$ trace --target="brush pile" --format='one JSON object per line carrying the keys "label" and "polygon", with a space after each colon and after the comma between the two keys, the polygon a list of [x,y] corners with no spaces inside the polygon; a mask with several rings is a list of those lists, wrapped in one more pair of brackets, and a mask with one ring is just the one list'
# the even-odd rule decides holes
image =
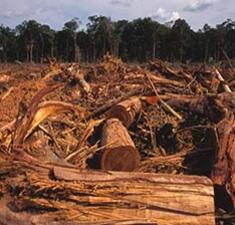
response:
{"label": "brush pile", "polygon": [[[0,202],[2,209],[0,215],[0,224],[37,224],[86,224],[213,224],[215,216],[213,209],[215,199],[217,224],[233,224],[234,218],[233,211],[235,207],[235,91],[235,69],[230,66],[220,65],[220,67],[204,65],[173,65],[157,60],[144,65],[126,64],[119,59],[107,55],[101,63],[84,65],[74,64],[61,64],[51,59],[48,65],[13,65],[6,64],[0,65]],[[180,188],[181,194],[177,193]]]}

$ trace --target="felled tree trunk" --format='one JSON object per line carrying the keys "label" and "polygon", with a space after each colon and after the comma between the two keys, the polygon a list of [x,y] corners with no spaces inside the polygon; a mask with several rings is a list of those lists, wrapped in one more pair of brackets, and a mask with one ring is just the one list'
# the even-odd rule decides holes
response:
{"label": "felled tree trunk", "polygon": [[129,99],[118,104],[114,106],[109,110],[107,114],[109,118],[118,118],[128,129],[133,122],[135,118],[136,114],[140,112],[142,106],[141,103],[140,99],[137,97],[133,97]]}
{"label": "felled tree trunk", "polygon": [[211,181],[204,177],[176,175],[161,175],[146,173],[107,172],[81,171],[73,168],[54,166],[55,165],[45,166],[42,162],[38,165],[24,163],[23,161],[15,162],[8,162],[8,165],[1,164],[0,172],[1,182],[0,190],[2,197],[0,200],[0,224],[41,225],[52,224],[56,225],[69,224],[84,224],[88,225],[96,224],[100,225],[107,224],[113,225],[124,224],[194,225],[215,225],[214,212],[213,187]]}
{"label": "felled tree trunk", "polygon": [[211,177],[214,183],[215,184],[219,186],[225,187],[227,192],[232,200],[233,206],[235,209],[235,194],[234,196],[235,190],[235,132],[234,134],[235,126],[235,119],[233,114],[231,113],[229,117],[219,123],[218,126],[217,130],[219,142],[219,148],[216,157],[212,172]]}
{"label": "felled tree trunk", "polygon": [[[167,101],[171,106],[185,110],[187,109],[191,111],[198,112],[208,116],[215,127],[216,133],[215,137],[217,137],[215,141],[217,141],[215,151],[215,161],[213,167],[212,166],[211,178],[214,184],[226,190],[230,197],[230,199],[233,204],[233,208],[235,208],[235,155],[235,136],[234,132],[235,128],[235,105],[234,101],[235,93],[234,92],[230,93],[224,93],[217,95],[199,97],[188,99],[183,98],[181,99],[174,99]],[[229,205],[228,201],[226,205]]]}
{"label": "felled tree trunk", "polygon": [[120,120],[113,118],[114,119],[109,119],[106,123],[103,128],[102,135],[102,142],[101,144],[104,148],[101,158],[101,167],[103,170],[124,171],[131,171],[135,170],[138,166],[140,161],[140,156],[126,128],[125,128]]}
{"label": "felled tree trunk", "polygon": [[[226,97],[226,95],[207,95],[209,96],[189,97],[182,97],[172,99],[167,101],[168,104],[175,109],[181,110],[185,110],[203,114],[209,117],[213,123],[217,123],[222,119],[225,117],[226,107],[227,107],[227,103],[222,101],[222,99]],[[227,100],[231,101],[231,97],[224,101],[228,101]]]}
{"label": "felled tree trunk", "polygon": [[143,89],[141,88],[137,88],[116,99],[108,101],[107,103],[98,108],[90,114],[88,114],[85,118],[86,121],[91,119],[92,118],[96,117],[100,115],[108,110],[116,104],[120,103],[120,102],[125,100],[136,95],[139,95],[143,93]]}

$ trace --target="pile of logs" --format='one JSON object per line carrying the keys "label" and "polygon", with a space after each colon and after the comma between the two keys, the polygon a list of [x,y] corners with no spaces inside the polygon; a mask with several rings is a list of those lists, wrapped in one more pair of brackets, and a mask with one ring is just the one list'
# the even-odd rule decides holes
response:
{"label": "pile of logs", "polygon": [[[51,59],[49,66],[30,67],[23,64],[11,65],[0,73],[0,160],[0,224],[33,224],[37,225],[56,224],[158,224],[163,225],[216,224],[227,224],[233,220],[233,211],[235,207],[235,196],[234,127],[235,103],[234,70],[198,65],[180,65],[176,66],[157,60],[143,66],[129,65],[109,55],[98,65],[60,64]],[[29,70],[33,73],[32,77],[28,77]]]}

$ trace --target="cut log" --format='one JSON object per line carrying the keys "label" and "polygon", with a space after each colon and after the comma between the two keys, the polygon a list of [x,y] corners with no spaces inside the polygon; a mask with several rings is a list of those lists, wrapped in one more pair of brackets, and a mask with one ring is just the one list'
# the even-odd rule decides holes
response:
{"label": "cut log", "polygon": [[20,61],[18,60],[17,60],[15,60],[14,63],[20,65],[24,64]]}
{"label": "cut log", "polygon": [[101,158],[101,167],[103,170],[120,171],[131,171],[135,170],[138,166],[140,161],[140,156],[127,130],[123,125],[121,121],[115,118],[109,119],[106,123],[103,128],[102,135],[102,142],[101,144],[104,148]]}
{"label": "cut log", "polygon": [[129,99],[118,104],[114,106],[107,112],[108,118],[116,118],[120,120],[127,128],[132,124],[134,120],[136,115],[140,112],[142,106],[141,103],[140,99],[137,97],[133,97]]}
{"label": "cut log", "polygon": [[146,173],[109,172],[87,171],[82,171],[67,167],[51,166],[53,170],[43,167],[43,162],[39,165],[27,164],[20,161],[13,161],[5,165],[2,163],[0,172],[1,180],[0,192],[4,195],[0,200],[0,224],[30,224],[39,225],[53,224],[57,225],[68,224],[99,224],[108,224],[112,225],[117,224],[127,224],[192,225],[215,225],[214,208],[214,193],[211,181],[207,178],[194,176],[172,175],[161,175]]}
{"label": "cut log", "polygon": [[133,90],[128,93],[124,95],[119,97],[119,98],[108,101],[107,103],[98,108],[90,114],[87,116],[86,116],[84,120],[86,121],[91,119],[92,118],[99,116],[103,113],[110,109],[110,108],[116,104],[118,104],[118,103],[127,99],[136,95],[142,94],[144,91],[144,89],[143,88],[139,88],[134,90]]}
{"label": "cut log", "polygon": [[[235,136],[234,132],[235,128],[235,119],[234,112],[235,114],[234,92],[227,92],[216,95],[211,95],[196,97],[193,99],[188,98],[176,99],[169,100],[168,103],[172,106],[179,109],[180,108],[184,110],[192,111],[207,115],[214,124],[215,128],[213,132],[215,138],[213,141],[214,145],[215,157],[213,168],[212,166],[211,178],[215,185],[227,191],[227,193],[230,197],[230,199],[233,204],[233,208],[235,208],[235,153]],[[227,206],[230,204],[228,200],[225,201]],[[222,200],[219,202],[223,204]]]}
{"label": "cut log", "polygon": [[218,77],[219,80],[223,83],[225,83],[223,85],[226,92],[231,93],[232,93],[232,91],[229,86],[230,85],[226,84],[224,79],[220,72],[219,73],[218,69],[215,68],[215,72]]}
{"label": "cut log", "polygon": [[[231,199],[233,204],[233,208],[235,208],[235,153],[235,136],[234,132],[235,126],[235,120],[234,115],[235,114],[231,113],[228,116],[217,125],[217,132],[219,143],[219,148],[216,155],[215,162],[212,172],[211,177],[215,185],[221,186],[226,188],[226,190],[229,195]],[[229,204],[227,201],[227,205]]]}

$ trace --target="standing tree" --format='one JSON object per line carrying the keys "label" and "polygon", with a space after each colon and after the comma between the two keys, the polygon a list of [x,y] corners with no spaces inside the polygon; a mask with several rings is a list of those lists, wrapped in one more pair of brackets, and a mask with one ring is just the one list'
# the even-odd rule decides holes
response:
{"label": "standing tree", "polygon": [[218,30],[214,28],[211,28],[208,24],[205,24],[204,28],[203,26],[203,33],[204,39],[202,45],[203,43],[203,48],[205,53],[204,62],[208,62],[209,61],[211,62],[216,61],[218,54]]}
{"label": "standing tree", "polygon": [[79,48],[81,52],[81,58],[85,61],[87,62],[91,61],[90,50],[90,41],[88,33],[82,30],[83,31],[78,32],[78,42]]}
{"label": "standing tree", "polygon": [[16,40],[16,36],[14,30],[13,30],[8,27],[0,26],[0,59],[5,62],[14,60],[14,59],[16,56],[16,44],[15,46]]}
{"label": "standing tree", "polygon": [[54,57],[54,47],[55,31],[51,29],[48,25],[42,25],[40,28],[39,38],[40,44],[40,52],[41,52],[40,56],[41,60],[45,57],[51,56],[49,57]]}
{"label": "standing tree", "polygon": [[218,44],[220,48],[220,52],[227,58],[231,58],[234,57],[235,53],[235,21],[233,21],[230,19],[227,20],[221,24],[217,25],[218,35]]}
{"label": "standing tree", "polygon": [[35,21],[36,20],[31,20],[29,21],[25,21],[21,24],[16,27],[18,28],[16,28],[19,33],[19,34],[24,41],[24,46],[26,51],[27,61],[32,63],[34,57],[36,60],[39,58],[38,54],[39,50],[39,46],[40,28],[40,24]]}
{"label": "standing tree", "polygon": [[[64,24],[64,28],[63,28],[67,33],[67,35],[72,37],[73,41],[74,51],[74,61],[77,62],[78,62],[80,58],[80,54],[79,47],[77,41],[77,31],[79,27],[80,23],[79,19],[77,18],[73,18],[73,19],[69,21]],[[67,43],[67,48],[69,48],[68,44],[68,40]]]}
{"label": "standing tree", "polygon": [[188,53],[187,51],[190,45],[192,36],[192,31],[190,27],[185,20],[181,19],[177,19],[179,20],[176,20],[172,28],[172,47],[174,51],[174,57],[181,62],[186,60],[187,55],[188,57]]}
{"label": "standing tree", "polygon": [[93,51],[93,60],[97,60],[96,59],[101,57],[108,52],[109,52],[113,53],[114,45],[114,40],[113,29],[111,19],[104,16],[93,16],[89,17],[90,22],[87,24],[88,28],[87,30],[90,37],[92,41]]}
{"label": "standing tree", "polygon": [[124,45],[123,34],[125,29],[128,24],[128,21],[126,20],[120,20],[116,22],[113,22],[113,26],[114,42],[114,50],[113,50],[115,55],[123,57],[122,56],[126,55],[126,50]]}

